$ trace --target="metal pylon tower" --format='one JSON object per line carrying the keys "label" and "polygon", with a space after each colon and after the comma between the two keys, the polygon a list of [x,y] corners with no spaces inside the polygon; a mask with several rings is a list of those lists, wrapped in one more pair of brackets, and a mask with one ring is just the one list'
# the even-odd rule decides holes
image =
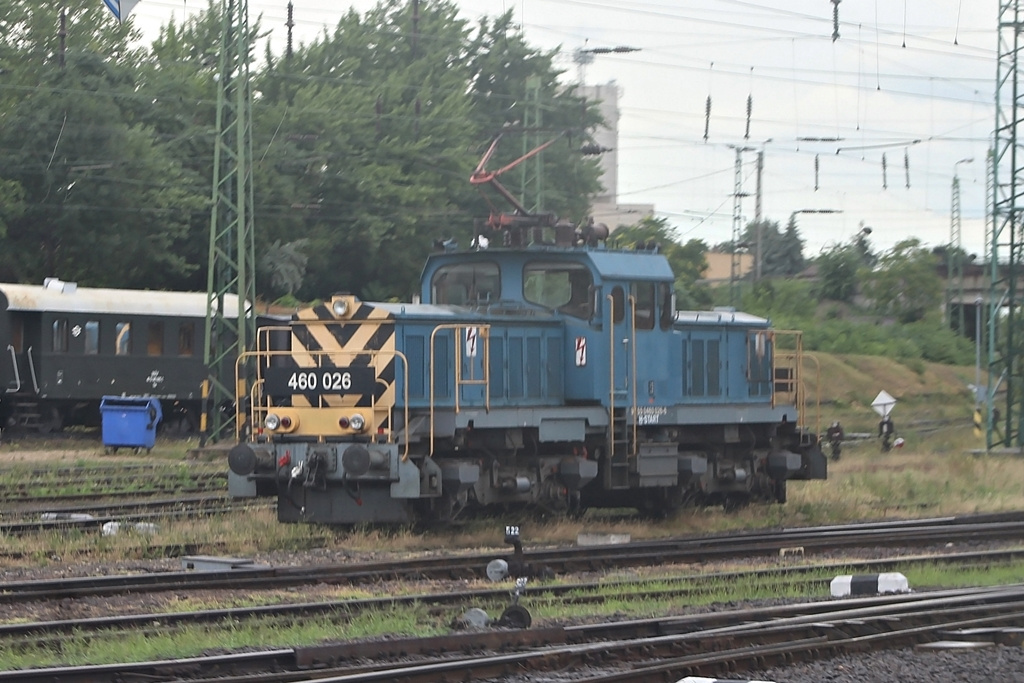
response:
{"label": "metal pylon tower", "polygon": [[1019,283],[1024,245],[1021,232],[1022,206],[1020,202],[1024,187],[1024,156],[1018,148],[1018,135],[1024,122],[1023,94],[1019,91],[1018,56],[1022,50],[1020,0],[1000,0],[998,38],[995,139],[993,162],[993,218],[989,265],[991,274],[988,319],[989,358],[988,363],[987,446],[1017,447],[1021,445],[1024,378],[1020,354],[1024,349],[1022,339]]}
{"label": "metal pylon tower", "polygon": [[[946,311],[950,318],[950,326],[954,328],[958,335],[964,335],[965,331],[963,264],[961,227],[962,229],[960,183],[959,178],[954,171],[951,192],[951,219],[950,242],[947,252],[947,287],[946,292],[947,300]],[[957,312],[954,317],[954,306]]]}
{"label": "metal pylon tower", "polygon": [[204,400],[203,440],[218,440],[232,436],[233,418],[240,424],[244,417],[244,405],[233,406],[235,395],[235,365],[239,356],[255,339],[255,318],[251,309],[255,299],[251,110],[251,95],[249,74],[250,42],[247,0],[222,0],[222,23],[212,189],[212,203],[209,253],[205,359],[210,376]]}
{"label": "metal pylon tower", "polygon": [[[541,102],[541,80],[539,76],[531,75],[526,79],[526,102],[523,111],[523,155],[542,145],[542,132],[543,120]],[[544,210],[543,191],[543,156],[539,153],[533,156],[532,160],[521,165],[521,188],[520,203],[532,213],[540,213]]]}
{"label": "metal pylon tower", "polygon": [[733,204],[732,247],[730,270],[730,305],[736,307],[739,302],[739,293],[740,285],[739,281],[742,276],[741,241],[743,231],[742,198],[747,196],[742,190],[742,156],[744,151],[751,151],[752,148],[742,147],[736,147]]}

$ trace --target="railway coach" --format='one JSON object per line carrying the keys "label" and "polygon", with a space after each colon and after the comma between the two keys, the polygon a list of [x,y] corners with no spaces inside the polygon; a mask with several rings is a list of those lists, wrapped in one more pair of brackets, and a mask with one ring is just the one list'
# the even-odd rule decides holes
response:
{"label": "railway coach", "polygon": [[785,501],[788,481],[826,478],[826,462],[814,430],[804,427],[800,334],[774,331],[766,319],[730,310],[675,311],[672,268],[657,250],[614,250],[603,242],[607,233],[556,225],[553,240],[528,238],[539,231],[512,231],[501,248],[439,251],[428,259],[415,303],[368,303],[344,293],[295,314],[289,325],[259,330],[257,348],[240,362],[256,369],[250,393],[238,397],[255,429],[229,453],[229,491],[236,497],[275,496],[280,521],[340,524],[450,520],[473,511],[528,507],[572,515],[593,507],[632,507],[650,515],[664,515],[685,504],[739,505],[751,501]]}
{"label": "railway coach", "polygon": [[[0,284],[0,387],[0,418],[6,426],[48,432],[73,424],[98,425],[100,401],[104,395],[150,396],[161,399],[165,430],[195,432],[199,422],[202,383],[207,377],[203,359],[207,294],[199,293],[90,288],[48,277],[42,285]],[[237,310],[237,297],[225,303],[228,311]]]}

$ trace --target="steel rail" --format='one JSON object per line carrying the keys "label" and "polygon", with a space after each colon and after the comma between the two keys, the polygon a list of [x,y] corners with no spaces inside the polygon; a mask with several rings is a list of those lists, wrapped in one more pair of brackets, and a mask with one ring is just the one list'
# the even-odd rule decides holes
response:
{"label": "steel rail", "polygon": [[[907,526],[826,529],[820,533],[813,528],[756,534],[725,535],[633,543],[614,546],[565,548],[524,552],[525,565],[516,574],[566,573],[622,567],[648,566],[738,558],[777,556],[781,549],[797,547],[806,551],[867,546],[895,546],[1005,539],[1017,540],[1024,536],[1024,521],[970,523],[955,520],[944,526],[927,521],[920,528]],[[218,572],[166,572],[142,575],[70,578],[0,583],[0,604],[31,600],[116,594],[128,590],[136,592],[234,587],[281,587],[320,583],[336,584],[373,583],[396,579],[479,579],[485,577],[487,565],[497,553],[421,558],[391,562],[374,562],[308,567],[261,567]]]}
{"label": "steel rail", "polygon": [[[66,667],[0,672],[0,680],[18,683],[187,679],[197,681],[269,681],[317,680],[323,683],[352,683],[368,681],[424,681],[464,679],[583,666],[614,667],[625,661],[640,661],[627,671],[618,669],[584,680],[626,683],[666,679],[665,675],[721,674],[774,661],[788,662],[797,652],[813,656],[890,645],[896,642],[922,642],[947,629],[1013,624],[1024,616],[1024,585],[1001,588],[940,591],[925,595],[900,595],[825,602],[590,626],[560,627],[512,632],[477,632],[429,638],[363,642],[184,660],[84,667]],[[512,654],[451,657],[452,653],[534,648]],[[376,660],[401,658],[406,663],[350,664],[369,657]],[[440,661],[407,663],[410,657],[424,655]]]}
{"label": "steel rail", "polygon": [[[210,623],[230,620],[307,617],[338,612],[347,614],[398,607],[411,607],[417,604],[432,605],[499,605],[509,597],[507,588],[495,588],[379,597],[162,613],[152,613],[51,621],[0,624],[0,642],[29,638],[37,642],[46,636],[75,633],[79,635],[101,631],[145,629],[157,623],[162,628],[184,624]],[[608,599],[600,593],[611,593],[619,586],[629,598],[639,601],[660,598],[683,598],[702,593],[706,585],[740,581],[779,580],[825,589],[830,578],[805,578],[808,573],[840,570],[870,572],[898,566],[946,563],[961,565],[1012,561],[1024,557],[1023,549],[1014,551],[989,551],[973,554],[960,554],[808,566],[781,567],[742,571],[691,574],[677,577],[655,577],[617,581],[576,582],[563,584],[539,585],[522,589],[521,599],[538,603],[544,600],[555,599],[573,604],[592,603]],[[658,589],[639,590],[645,584],[666,586]],[[240,588],[236,582],[220,588]],[[701,628],[711,628],[706,620]]]}

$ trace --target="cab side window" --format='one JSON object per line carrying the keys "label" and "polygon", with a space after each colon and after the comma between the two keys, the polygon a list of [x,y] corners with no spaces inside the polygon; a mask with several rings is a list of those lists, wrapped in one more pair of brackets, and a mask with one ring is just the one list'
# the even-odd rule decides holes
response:
{"label": "cab side window", "polygon": [[547,262],[533,262],[524,266],[523,281],[523,300],[578,318],[589,319],[593,315],[593,278],[589,269],[582,264]]}
{"label": "cab side window", "polygon": [[654,329],[655,319],[655,287],[654,283],[635,283],[632,288],[635,299],[635,305],[636,327],[641,330],[650,330]]}
{"label": "cab side window", "polygon": [[671,328],[675,319],[675,306],[672,288],[672,285],[668,283],[658,283],[658,294],[660,309],[659,321],[661,330],[666,330]]}
{"label": "cab side window", "polygon": [[613,323],[620,323],[624,319],[625,305],[624,289],[620,286],[615,286],[611,292],[613,312]]}

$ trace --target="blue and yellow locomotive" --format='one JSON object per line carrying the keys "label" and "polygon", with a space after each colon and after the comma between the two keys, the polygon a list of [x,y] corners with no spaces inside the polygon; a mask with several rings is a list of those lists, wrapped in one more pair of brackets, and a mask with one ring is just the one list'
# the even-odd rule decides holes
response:
{"label": "blue and yellow locomotive", "polygon": [[448,520],[474,510],[521,506],[572,514],[594,507],[630,507],[658,516],[687,504],[739,504],[749,501],[785,502],[787,481],[826,478],[826,462],[814,430],[804,429],[800,333],[774,331],[765,319],[729,310],[676,312],[671,267],[658,251],[615,250],[605,247],[603,225],[582,230],[557,223],[550,241],[524,239],[534,228],[505,233],[520,236],[500,248],[447,249],[428,258],[417,303],[366,303],[347,293],[296,314],[287,326],[259,330],[257,349],[241,358],[240,367],[252,366],[255,380],[238,400],[251,426],[250,435],[229,452],[229,490],[234,497],[277,496],[279,520],[338,524]]}

